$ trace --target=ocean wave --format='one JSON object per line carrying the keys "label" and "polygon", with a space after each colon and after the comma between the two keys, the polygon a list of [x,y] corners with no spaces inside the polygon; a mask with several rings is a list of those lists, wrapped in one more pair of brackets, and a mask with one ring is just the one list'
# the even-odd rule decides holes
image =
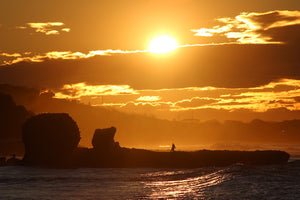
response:
{"label": "ocean wave", "polygon": [[93,168],[73,169],[46,169],[16,166],[0,167],[0,187],[1,193],[0,200],[21,199],[30,199],[34,200],[49,199],[71,199],[75,200],[88,199],[92,200],[101,199],[221,199],[248,199],[252,200],[261,199],[300,199],[300,184],[299,180],[300,174],[300,161],[296,161],[285,165],[253,166],[242,165],[238,164],[226,167],[218,168],[175,169],[133,168],[107,168],[97,169]]}

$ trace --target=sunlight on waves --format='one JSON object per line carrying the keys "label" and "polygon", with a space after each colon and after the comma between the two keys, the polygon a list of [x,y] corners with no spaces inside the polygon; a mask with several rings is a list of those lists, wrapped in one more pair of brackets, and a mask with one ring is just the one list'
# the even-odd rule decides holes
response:
{"label": "sunlight on waves", "polygon": [[[195,197],[199,197],[203,196],[203,191],[204,193],[205,188],[217,185],[231,178],[231,174],[227,173],[228,169],[224,169],[211,173],[191,178],[177,180],[165,181],[158,181],[146,183],[146,187],[151,187],[153,192],[150,196],[150,198],[160,198],[181,197],[188,197],[186,196]],[[170,172],[165,172],[165,174],[160,174],[166,176],[170,175]],[[179,170],[178,175],[181,175]]]}

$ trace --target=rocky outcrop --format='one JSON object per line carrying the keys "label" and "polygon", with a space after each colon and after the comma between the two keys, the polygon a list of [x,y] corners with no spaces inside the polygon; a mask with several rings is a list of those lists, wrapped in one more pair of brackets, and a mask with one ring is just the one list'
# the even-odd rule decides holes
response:
{"label": "rocky outcrop", "polygon": [[0,92],[0,140],[5,139],[21,139],[22,124],[24,123],[26,119],[33,115],[33,113],[27,111],[24,106],[17,106],[14,101],[10,95],[2,94]]}
{"label": "rocky outcrop", "polygon": [[67,165],[71,158],[73,152],[77,146],[80,140],[80,136],[79,129],[76,123],[68,114],[64,113],[49,113],[45,114],[41,114],[33,117],[27,120],[23,126],[22,138],[25,146],[25,155],[23,160],[25,164],[30,165],[62,166]]}
{"label": "rocky outcrop", "polygon": [[225,166],[237,163],[242,163],[248,165],[259,165],[282,164],[286,164],[290,156],[286,152],[278,151],[217,151],[203,150],[191,152],[174,151],[172,152],[158,152],[149,150],[124,148],[119,146],[119,143],[114,141],[116,131],[115,127],[104,129],[96,129],[94,135],[92,142],[94,149],[84,148],[76,148],[80,138],[79,130],[75,121],[68,114],[42,114],[33,117],[26,121],[23,127],[23,139],[26,151],[24,159],[24,164],[29,165],[36,165],[50,167],[102,167],[106,168],[117,167],[138,167],[167,168],[193,168],[213,166]]}
{"label": "rocky outcrop", "polygon": [[95,151],[100,152],[114,152],[118,150],[120,148],[119,143],[114,141],[115,131],[116,133],[116,128],[114,127],[109,127],[111,128],[100,129],[96,129],[92,140],[92,144],[94,148]]}
{"label": "rocky outcrop", "polygon": [[21,139],[22,137],[22,124],[30,117],[34,114],[26,110],[24,106],[20,106],[15,103],[13,99],[10,95],[0,93],[0,155],[7,155],[15,153],[20,154],[24,154],[24,146]]}

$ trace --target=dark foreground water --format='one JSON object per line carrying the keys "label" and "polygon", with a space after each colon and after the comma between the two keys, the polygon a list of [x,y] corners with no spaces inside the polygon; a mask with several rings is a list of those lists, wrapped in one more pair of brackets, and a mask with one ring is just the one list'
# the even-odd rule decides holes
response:
{"label": "dark foreground water", "polygon": [[62,170],[54,169],[46,169],[16,166],[0,167],[0,199],[7,200],[13,199],[40,200],[46,199],[57,200],[65,199],[72,200],[125,199],[256,199],[300,199],[300,162],[296,162],[281,166],[264,166],[254,167],[237,165],[221,168],[175,169],[122,169],[90,169],[92,168]]}

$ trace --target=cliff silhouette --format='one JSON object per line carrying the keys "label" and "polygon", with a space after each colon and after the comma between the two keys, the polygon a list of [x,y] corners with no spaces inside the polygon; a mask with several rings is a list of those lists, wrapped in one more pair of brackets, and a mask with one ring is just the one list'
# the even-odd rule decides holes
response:
{"label": "cliff silhouette", "polygon": [[24,108],[26,107],[17,105],[16,104],[10,95],[0,93],[0,154],[11,154],[15,153],[22,154],[24,150],[23,144],[21,140],[22,136],[22,126],[26,119],[27,119],[34,114]]}

